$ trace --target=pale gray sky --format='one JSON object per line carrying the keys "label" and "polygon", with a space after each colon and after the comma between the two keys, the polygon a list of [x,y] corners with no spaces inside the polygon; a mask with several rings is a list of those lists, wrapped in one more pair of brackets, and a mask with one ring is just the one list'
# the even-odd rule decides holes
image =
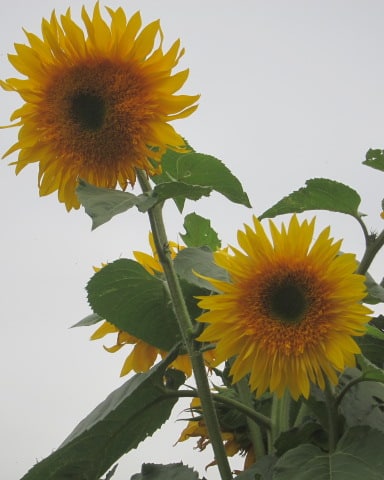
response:
{"label": "pale gray sky", "polygon": [[[237,229],[250,222],[252,213],[259,214],[285,195],[302,186],[308,178],[327,177],[349,184],[362,195],[361,210],[368,214],[367,224],[378,232],[384,227],[379,215],[381,200],[384,196],[384,175],[360,164],[368,148],[384,148],[384,3],[380,0],[266,1],[193,0],[135,0],[120,2],[113,0],[100,5],[123,6],[128,16],[140,8],[145,24],[160,17],[168,46],[179,36],[186,51],[180,67],[190,67],[190,78],[183,90],[187,94],[201,93],[200,107],[194,115],[174,125],[197,151],[217,156],[240,178],[253,204],[253,210],[233,205],[217,194],[196,204],[188,203],[186,213],[194,211],[209,218],[225,244],[235,242]],[[68,214],[55,195],[38,198],[36,166],[29,166],[16,178],[7,158],[0,163],[0,200],[2,216],[0,285],[1,292],[2,347],[0,353],[2,388],[0,433],[2,477],[18,480],[38,460],[45,457],[58,446],[84,416],[124,381],[118,374],[127,352],[112,355],[103,350],[102,343],[88,341],[93,328],[69,329],[71,325],[90,313],[84,289],[95,265],[131,255],[132,250],[147,250],[148,222],[144,215],[131,210],[91,233],[91,221],[82,209]],[[22,27],[39,35],[41,18],[49,16],[54,7],[61,14],[69,5],[77,19],[82,3],[91,9],[93,1],[14,0],[2,9],[0,35],[0,77],[17,76],[5,57],[13,51],[13,42],[24,42]],[[200,454],[193,450],[193,441],[172,448],[184,424],[174,422],[183,407],[176,405],[172,419],[161,432],[122,459],[115,480],[125,480],[138,471],[143,461],[170,463],[182,460],[204,472],[203,466],[212,459],[212,452]],[[318,228],[330,224],[335,238],[344,237],[343,251],[362,253],[363,238],[356,222],[337,214],[318,213]],[[7,124],[10,115],[21,103],[17,95],[1,91],[1,125]],[[169,237],[176,240],[184,221],[172,206],[166,211]],[[0,151],[5,152],[16,139],[17,129],[0,131]],[[371,271],[378,281],[382,275],[382,254]],[[210,480],[219,478],[214,468],[206,473]]]}

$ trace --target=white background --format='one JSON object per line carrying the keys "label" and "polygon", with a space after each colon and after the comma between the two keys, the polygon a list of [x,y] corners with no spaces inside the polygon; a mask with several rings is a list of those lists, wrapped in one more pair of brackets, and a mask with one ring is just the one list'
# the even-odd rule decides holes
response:
{"label": "white background", "polygon": [[[368,148],[384,148],[384,4],[381,0],[266,1],[193,0],[134,0],[121,2],[128,16],[140,8],[145,24],[160,17],[168,46],[179,36],[187,51],[180,68],[190,67],[190,78],[181,93],[201,93],[200,107],[192,117],[178,122],[175,126],[197,151],[217,156],[239,177],[249,195],[253,210],[234,205],[217,194],[196,204],[188,203],[186,213],[193,211],[210,218],[224,244],[235,242],[237,229],[250,222],[252,213],[260,214],[285,195],[302,186],[308,178],[327,177],[350,185],[362,195],[361,211],[366,213],[368,227],[379,232],[384,226],[379,214],[384,191],[384,175],[361,164]],[[93,328],[68,329],[71,325],[90,313],[84,288],[92,272],[92,266],[121,257],[130,257],[132,250],[149,251],[147,240],[149,228],[146,216],[132,210],[91,233],[91,222],[82,209],[68,214],[55,195],[39,199],[37,187],[37,166],[29,166],[17,178],[8,163],[13,157],[0,162],[1,267],[0,272],[1,345],[0,458],[2,479],[19,480],[33,464],[51,453],[86,414],[124,381],[118,375],[127,352],[112,355],[103,350],[101,342],[89,342]],[[177,404],[173,417],[161,431],[122,459],[114,480],[126,480],[139,471],[143,461],[163,463],[182,461],[197,468],[202,476],[206,465],[213,457],[211,450],[201,454],[193,450],[194,440],[172,447],[184,425],[176,420],[183,407]],[[11,0],[2,6],[0,25],[0,77],[19,76],[7,61],[7,53],[13,52],[13,42],[25,42],[22,27],[39,35],[41,17],[49,17],[53,8],[62,14],[70,4],[75,18],[79,18],[81,2]],[[319,212],[318,228],[331,224],[335,238],[344,237],[343,250],[362,254],[364,246],[362,234],[357,222],[341,215]],[[16,94],[1,92],[0,124],[7,125],[10,114],[22,103]],[[166,218],[170,238],[177,240],[184,221],[175,208],[169,207]],[[4,152],[16,141],[17,129],[0,131],[0,152]],[[370,272],[380,281],[382,272],[380,255]],[[212,480],[219,478],[214,467],[205,474]],[[121,3],[111,0],[106,4],[116,8]],[[87,8],[93,8],[93,1],[84,1]],[[241,460],[231,463],[238,468]]]}

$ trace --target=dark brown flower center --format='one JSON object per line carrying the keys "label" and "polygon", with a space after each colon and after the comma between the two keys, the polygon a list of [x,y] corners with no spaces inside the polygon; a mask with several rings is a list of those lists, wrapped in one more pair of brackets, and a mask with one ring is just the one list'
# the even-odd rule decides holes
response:
{"label": "dark brown flower center", "polygon": [[269,303],[271,316],[282,321],[291,323],[300,321],[306,312],[308,304],[308,300],[301,286],[298,285],[293,282],[291,284],[289,281],[281,284],[270,292],[270,296]]}
{"label": "dark brown flower center", "polygon": [[106,107],[104,99],[97,95],[86,92],[79,92],[71,98],[70,111],[71,118],[84,130],[97,131],[103,126],[106,114]]}

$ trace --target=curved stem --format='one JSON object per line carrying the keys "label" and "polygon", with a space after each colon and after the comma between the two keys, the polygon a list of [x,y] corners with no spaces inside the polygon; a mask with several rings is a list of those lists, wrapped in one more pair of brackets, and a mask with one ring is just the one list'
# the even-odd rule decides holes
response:
{"label": "curved stem", "polygon": [[[204,418],[209,434],[214,454],[220,473],[222,480],[232,480],[232,474],[222,440],[221,435],[220,427],[210,390],[202,353],[196,349],[196,345],[194,340],[193,325],[184,298],[178,277],[175,271],[168,245],[168,241],[163,220],[161,205],[156,205],[148,210],[148,214],[156,250],[166,278],[173,306],[183,340],[191,360],[194,375],[201,402]],[[140,185],[144,193],[148,193],[152,190],[146,174],[142,171],[138,170],[137,175]]]}
{"label": "curved stem", "polygon": [[[265,455],[266,454],[265,447],[263,439],[262,432],[259,425],[254,420],[247,416],[246,420],[249,431],[254,453],[257,459]],[[249,408],[252,409],[253,407],[252,395],[249,387],[247,379],[245,377],[235,384],[235,388],[237,389],[241,402]]]}
{"label": "curved stem", "polygon": [[[224,396],[217,394],[212,394],[213,402],[220,403],[232,407],[236,409],[251,419],[256,423],[266,429],[271,429],[271,421],[268,417],[264,415],[245,405],[241,402],[234,399],[230,397]],[[191,389],[192,390],[172,390],[166,391],[166,396],[182,398],[184,397],[188,397],[192,398],[199,397],[199,395],[195,390]]]}
{"label": "curved stem", "polygon": [[357,273],[361,274],[365,274],[368,270],[377,253],[381,249],[384,244],[384,230],[374,239],[367,239],[367,245],[366,250],[361,260],[358,268]]}
{"label": "curved stem", "polygon": [[365,224],[359,215],[357,215],[353,217],[357,220],[361,227],[362,228],[365,239],[366,245],[368,245],[370,240],[370,236],[367,228]]}

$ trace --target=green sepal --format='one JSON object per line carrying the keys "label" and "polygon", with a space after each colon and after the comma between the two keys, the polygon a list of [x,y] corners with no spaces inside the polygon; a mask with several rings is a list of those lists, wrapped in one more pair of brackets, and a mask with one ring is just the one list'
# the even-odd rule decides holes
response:
{"label": "green sepal", "polygon": [[156,197],[141,194],[137,196],[131,193],[112,189],[97,187],[88,183],[80,178],[79,183],[76,189],[76,192],[80,202],[84,207],[85,211],[92,219],[92,230],[107,222],[116,215],[122,213],[135,206],[142,212],[146,211],[159,201]]}
{"label": "green sepal", "polygon": [[83,326],[91,326],[96,324],[103,320],[103,317],[99,316],[98,314],[93,313],[89,315],[70,327],[71,328],[73,328]]}
{"label": "green sepal", "polygon": [[195,213],[191,213],[186,216],[184,220],[184,224],[185,234],[180,234],[181,237],[186,246],[191,247],[201,247],[205,246],[210,248],[213,252],[221,247],[221,242],[215,230],[211,226],[211,221]]}
{"label": "green sepal", "polygon": [[88,300],[93,311],[120,329],[162,350],[168,351],[181,340],[178,326],[166,288],[165,284],[159,277],[149,274],[138,262],[128,259],[120,259],[105,266],[92,277],[87,286]]}
{"label": "green sepal", "polygon": [[137,374],[112,393],[101,403],[83,420],[79,424],[61,445],[49,456],[35,465],[21,480],[77,480],[82,479],[97,480],[124,454],[137,447],[139,443],[152,434],[168,419],[177,400],[177,396],[170,396],[164,388],[163,379],[167,367],[174,358],[174,354],[158,364],[146,373]]}
{"label": "green sepal", "polygon": [[[206,187],[210,188],[221,194],[234,203],[241,204],[249,207],[251,206],[247,195],[244,191],[240,182],[220,160],[212,156],[194,152],[183,154],[179,154],[168,149],[162,158],[162,174],[151,177],[154,183],[158,185],[165,182],[180,182],[192,185]],[[181,213],[184,207],[185,198],[180,197],[176,197],[175,202]]]}
{"label": "green sepal", "polygon": [[285,453],[276,463],[273,469],[273,480],[347,480],[359,480],[363,479],[376,480],[383,480],[384,458],[380,451],[380,447],[384,442],[384,433],[364,426],[362,427],[353,427],[346,431],[338,443],[336,449],[333,453],[326,453],[315,445],[307,444],[301,445]]}
{"label": "green sepal", "polygon": [[212,251],[207,247],[198,248],[192,247],[180,251],[174,260],[175,269],[179,277],[191,284],[207,290],[219,292],[209,281],[197,275],[198,274],[219,280],[229,282],[229,277],[228,272],[215,264]]}
{"label": "green sepal", "polygon": [[159,464],[147,463],[142,465],[141,473],[134,474],[130,480],[198,480],[198,473],[191,468],[180,463],[171,464],[165,465]]}
{"label": "green sepal", "polygon": [[360,196],[355,190],[348,186],[333,180],[321,178],[306,180],[306,186],[301,188],[285,197],[261,215],[258,219],[272,218],[278,215],[293,213],[299,213],[310,210],[324,210],[348,214],[356,218],[363,215],[357,211],[361,201]]}
{"label": "green sepal", "polygon": [[378,170],[383,171],[384,171],[384,150],[378,149],[369,149],[367,153],[366,152],[366,157],[365,161],[362,162],[363,164]]}

